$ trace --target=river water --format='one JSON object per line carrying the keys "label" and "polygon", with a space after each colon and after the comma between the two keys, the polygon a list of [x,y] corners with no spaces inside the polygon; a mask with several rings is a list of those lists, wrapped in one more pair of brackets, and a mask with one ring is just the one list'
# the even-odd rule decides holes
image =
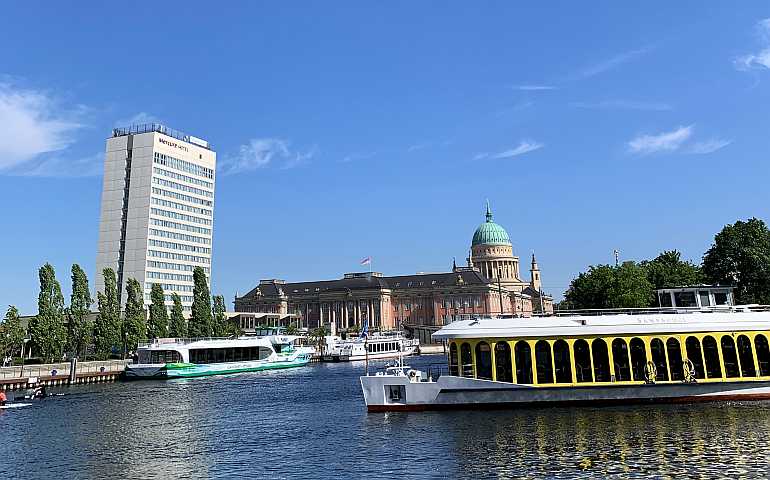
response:
{"label": "river water", "polygon": [[[468,411],[367,414],[357,378],[363,372],[363,363],[313,365],[296,369],[194,379],[87,385],[59,389],[63,396],[52,397],[25,408],[0,411],[0,478],[235,478],[239,477],[328,479],[345,478],[604,478],[611,476],[632,478],[731,477],[767,477],[770,458],[770,404],[762,402],[587,408],[535,408],[504,411]],[[415,367],[444,361],[440,355],[409,359]]]}

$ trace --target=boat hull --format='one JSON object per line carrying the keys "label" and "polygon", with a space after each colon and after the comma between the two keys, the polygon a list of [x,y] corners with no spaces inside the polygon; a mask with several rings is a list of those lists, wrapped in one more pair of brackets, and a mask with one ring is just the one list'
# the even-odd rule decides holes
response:
{"label": "boat hull", "polygon": [[267,362],[263,361],[201,364],[175,364],[127,366],[123,377],[128,380],[159,379],[190,378],[230,374],[299,367],[309,364],[310,356],[288,360],[283,360]]}
{"label": "boat hull", "polygon": [[377,360],[399,358],[413,355],[417,352],[417,347],[410,347],[401,352],[397,351],[393,351],[378,353],[371,353],[368,355],[349,355],[331,354],[323,356],[324,361],[338,362],[351,361],[365,361],[367,360],[372,361]]}
{"label": "boat hull", "polygon": [[[770,400],[770,381],[748,381],[627,385],[540,387],[449,376],[442,376],[435,382],[410,382],[407,377],[377,376],[360,377],[368,412],[467,409],[517,408],[539,406],[587,405],[591,406],[651,403],[682,403],[735,400]],[[390,389],[403,386],[397,402],[387,397]]]}

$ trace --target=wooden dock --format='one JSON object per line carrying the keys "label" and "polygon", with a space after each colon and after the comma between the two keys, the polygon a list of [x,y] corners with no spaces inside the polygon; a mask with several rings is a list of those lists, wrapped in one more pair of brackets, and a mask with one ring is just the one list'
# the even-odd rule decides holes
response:
{"label": "wooden dock", "polygon": [[73,373],[71,363],[61,363],[10,367],[0,368],[0,390],[19,390],[41,385],[54,386],[90,383],[112,382],[118,379],[125,368],[126,364],[132,363],[131,360],[109,360],[103,361],[77,362]]}

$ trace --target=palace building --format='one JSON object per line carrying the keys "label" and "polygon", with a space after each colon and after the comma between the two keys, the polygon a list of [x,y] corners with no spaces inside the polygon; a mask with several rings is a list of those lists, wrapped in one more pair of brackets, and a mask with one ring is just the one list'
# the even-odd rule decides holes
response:
{"label": "palace building", "polygon": [[277,279],[261,280],[258,285],[242,296],[235,296],[235,311],[242,313],[267,313],[276,314],[286,322],[295,320],[300,328],[316,328],[322,325],[337,331],[367,323],[371,329],[420,328],[431,330],[459,319],[466,319],[474,315],[509,315],[526,318],[534,313],[553,313],[553,297],[542,293],[540,270],[533,253],[531,260],[529,281],[521,280],[519,257],[514,255],[509,235],[503,227],[493,222],[492,212],[487,204],[486,219],[474,233],[466,266],[453,265],[450,272],[394,276],[385,276],[376,272],[347,273],[341,279],[303,282],[287,282]]}

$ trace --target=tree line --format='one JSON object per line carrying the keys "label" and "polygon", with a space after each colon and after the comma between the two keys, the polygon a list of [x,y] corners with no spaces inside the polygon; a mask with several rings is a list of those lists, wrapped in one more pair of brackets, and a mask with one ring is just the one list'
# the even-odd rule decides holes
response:
{"label": "tree line", "polygon": [[239,328],[227,319],[225,301],[222,295],[211,296],[204,270],[196,266],[192,274],[194,282],[192,310],[189,320],[185,319],[181,298],[176,292],[171,295],[173,305],[169,311],[165,304],[166,296],[161,284],[152,283],[149,306],[145,309],[143,288],[138,280],[131,278],[126,282],[125,303],[121,312],[116,273],[111,267],[102,271],[105,291],[96,293],[97,314],[95,320],[91,320],[91,306],[95,303],[90,293],[87,276],[79,265],[74,264],[71,270],[72,292],[67,306],[53,267],[47,263],[39,269],[40,290],[37,315],[31,318],[26,330],[22,327],[17,308],[10,305],[0,325],[0,355],[13,357],[21,354],[25,339],[44,362],[59,360],[65,353],[79,357],[85,355],[91,346],[95,356],[102,358],[118,354],[125,356],[136,349],[140,340],[168,337],[221,337],[240,334]]}
{"label": "tree line", "polygon": [[565,299],[556,306],[560,309],[641,308],[657,306],[654,289],[708,283],[734,287],[735,302],[739,304],[770,304],[770,231],[764,221],[754,218],[748,220],[726,225],[715,237],[712,245],[704,254],[700,265],[681,259],[681,254],[676,250],[664,251],[655,258],[639,262],[627,261],[617,265],[602,264],[589,266],[588,270],[579,274],[571,283],[564,295]]}

